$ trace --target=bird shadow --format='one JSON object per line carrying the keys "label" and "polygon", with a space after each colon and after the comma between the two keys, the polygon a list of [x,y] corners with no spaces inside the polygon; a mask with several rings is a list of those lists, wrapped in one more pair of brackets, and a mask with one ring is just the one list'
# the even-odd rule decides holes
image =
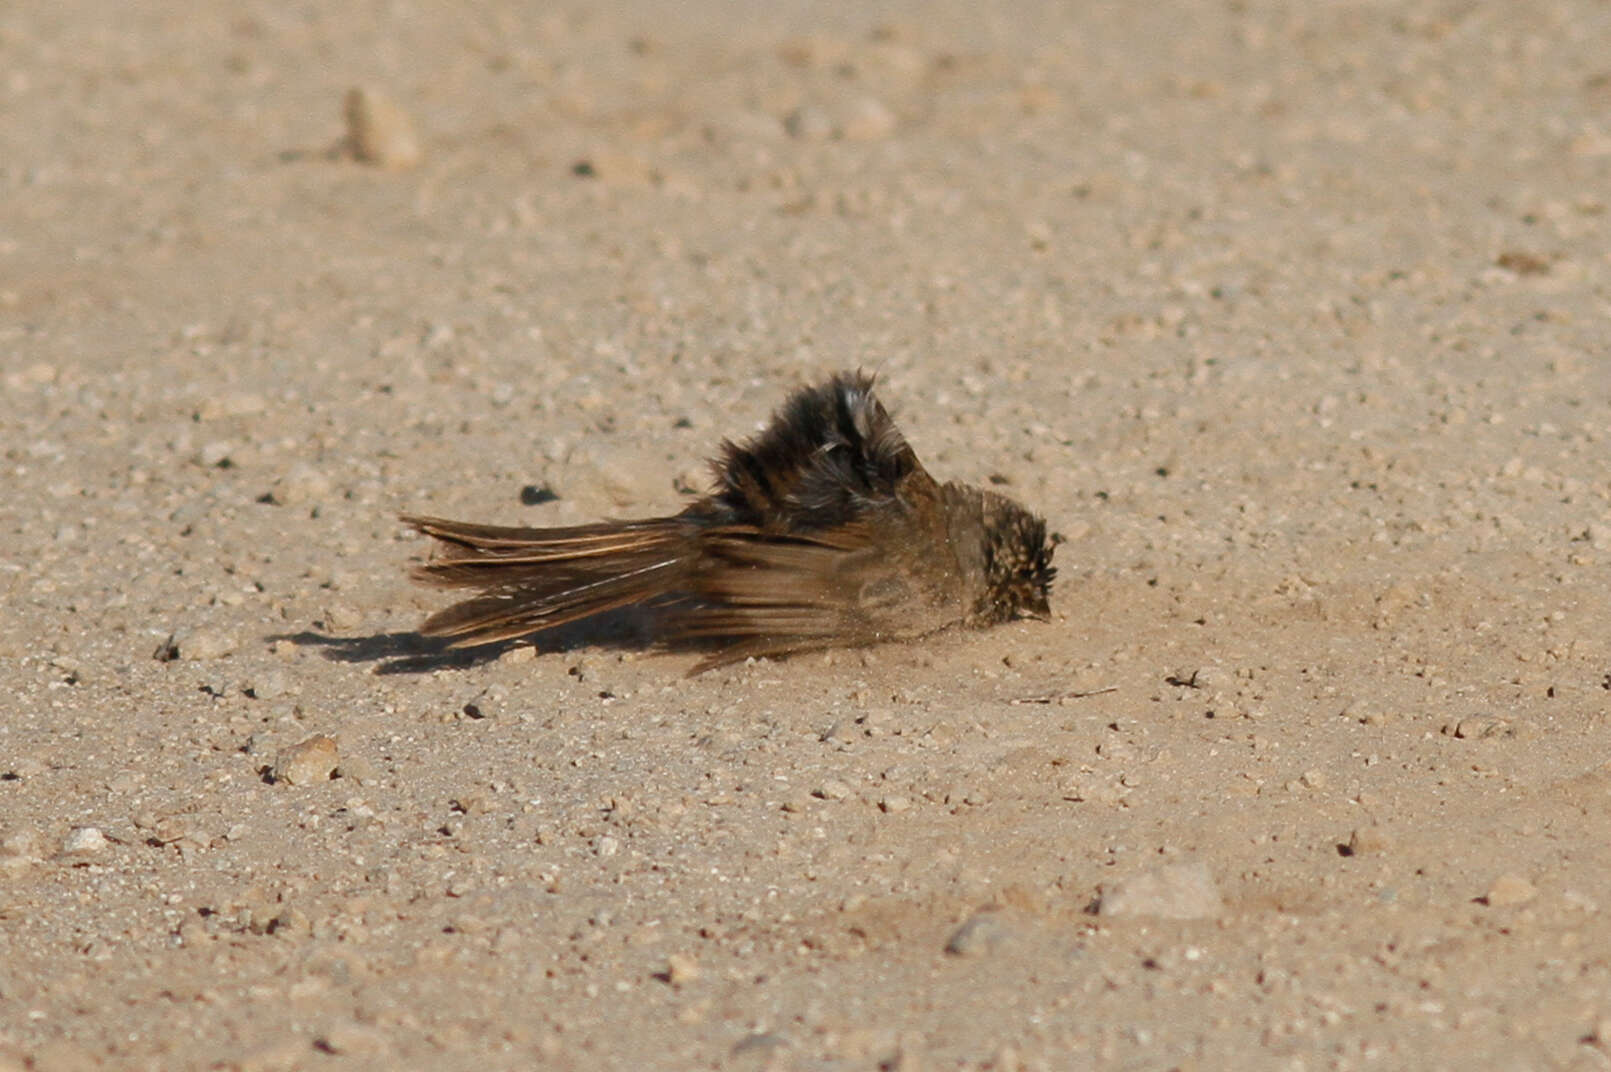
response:
{"label": "bird shadow", "polygon": [[420,674],[449,669],[465,669],[494,662],[508,652],[519,647],[535,647],[544,654],[567,652],[585,648],[643,651],[655,645],[651,623],[642,615],[629,608],[507,640],[456,648],[448,638],[431,637],[412,631],[345,637],[309,630],[268,636],[268,641],[285,641],[301,647],[318,648],[327,660],[353,664],[377,664],[374,671],[378,675]]}

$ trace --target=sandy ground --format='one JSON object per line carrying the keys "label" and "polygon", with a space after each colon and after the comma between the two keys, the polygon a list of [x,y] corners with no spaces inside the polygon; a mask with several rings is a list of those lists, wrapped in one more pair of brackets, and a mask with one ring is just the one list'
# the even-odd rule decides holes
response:
{"label": "sandy ground", "polygon": [[[1611,1063],[1611,472],[1611,10],[1605,3],[1196,3],[1044,5],[657,5],[78,3],[0,13],[0,594],[0,1069],[142,1068],[1602,1068]],[[791,386],[854,365],[871,368],[932,472],[1003,486],[1063,531],[1055,622],[683,676],[694,659],[587,644],[442,656],[410,633],[443,599],[406,581],[425,546],[394,521],[401,509],[533,525],[677,510],[719,438],[750,433]],[[343,95],[368,85],[412,117],[425,158],[411,169],[365,165],[340,152]]]}

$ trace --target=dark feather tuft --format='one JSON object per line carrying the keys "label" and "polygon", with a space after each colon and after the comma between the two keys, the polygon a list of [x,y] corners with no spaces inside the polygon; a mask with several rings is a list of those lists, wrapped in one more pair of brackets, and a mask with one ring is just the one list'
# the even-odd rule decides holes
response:
{"label": "dark feather tuft", "polygon": [[830,528],[861,518],[869,506],[896,499],[902,480],[922,467],[883,405],[873,395],[874,376],[861,372],[838,374],[824,384],[796,391],[776,414],[764,432],[740,445],[725,441],[716,468],[718,485],[717,502],[739,523],[752,525],[764,532],[809,532]]}

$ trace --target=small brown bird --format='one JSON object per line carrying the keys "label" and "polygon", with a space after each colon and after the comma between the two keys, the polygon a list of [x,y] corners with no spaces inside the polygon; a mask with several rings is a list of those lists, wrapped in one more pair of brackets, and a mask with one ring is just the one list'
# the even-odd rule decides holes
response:
{"label": "small brown bird", "polygon": [[401,520],[438,541],[434,556],[414,571],[415,580],[434,586],[482,588],[481,593],[429,616],[419,631],[467,646],[515,638],[633,605],[649,609],[661,644],[703,648],[708,655],[691,673],[756,656],[768,656],[918,637],[958,624],[982,628],[1018,617],[1048,618],[1053,546],[1043,520],[1002,495],[955,482],[940,485],[926,471],[874,393],[872,375],[846,372],[792,394],[761,434],[739,445],[725,440],[713,466],[716,489],[674,516],[556,528],[500,527],[405,515]]}

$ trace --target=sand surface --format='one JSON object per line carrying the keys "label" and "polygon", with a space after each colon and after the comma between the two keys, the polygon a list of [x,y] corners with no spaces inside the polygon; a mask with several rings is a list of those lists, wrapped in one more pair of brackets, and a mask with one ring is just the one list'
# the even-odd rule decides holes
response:
{"label": "sand surface", "polygon": [[[1605,1068],[1611,1060],[1611,7],[1599,2],[924,4],[133,4],[10,4],[0,27],[0,1069],[566,1069]],[[394,520],[399,511],[547,525],[678,510],[721,437],[748,435],[792,386],[856,365],[871,369],[928,468],[1021,497],[1063,533],[1053,621],[683,676],[695,659],[588,643],[442,656],[410,633],[444,598],[406,580],[426,546]],[[345,142],[344,98],[360,86],[371,109],[363,162]]]}

